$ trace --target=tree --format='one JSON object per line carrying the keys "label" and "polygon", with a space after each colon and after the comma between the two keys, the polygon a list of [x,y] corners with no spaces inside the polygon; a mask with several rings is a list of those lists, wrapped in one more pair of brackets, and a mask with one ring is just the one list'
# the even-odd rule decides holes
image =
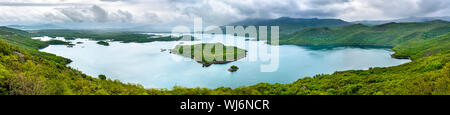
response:
{"label": "tree", "polygon": [[102,74],[101,74],[97,76],[99,77],[98,78],[102,80],[106,80],[106,76]]}

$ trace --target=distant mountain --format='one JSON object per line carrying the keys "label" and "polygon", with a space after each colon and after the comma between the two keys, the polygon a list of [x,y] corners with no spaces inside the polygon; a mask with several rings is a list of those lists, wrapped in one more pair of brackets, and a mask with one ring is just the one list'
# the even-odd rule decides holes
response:
{"label": "distant mountain", "polygon": [[405,22],[424,22],[436,20],[450,21],[450,16],[445,16],[447,17],[412,17],[399,19],[391,20],[371,20],[355,21],[351,23],[359,24],[357,23],[368,25],[377,25],[384,24],[392,22],[398,22],[396,23]]}
{"label": "distant mountain", "polygon": [[49,30],[60,29],[81,30],[86,30],[105,31],[128,31],[149,32],[169,32],[171,31],[173,26],[155,26],[150,24],[130,23],[53,23],[43,24],[36,23],[32,24],[16,24],[6,25],[6,27],[23,30]]}
{"label": "distant mountain", "polygon": [[36,24],[32,25],[7,25],[7,27],[12,28],[24,30],[33,30],[48,29],[63,29],[65,28],[52,24]]}
{"label": "distant mountain", "polygon": [[23,30],[12,28],[11,28],[4,26],[0,26],[0,32],[3,32],[1,33],[0,34],[1,35],[12,35],[16,34],[14,35],[19,35],[28,37],[31,36],[31,33],[28,32]]}
{"label": "distant mountain", "polygon": [[286,34],[295,32],[306,28],[317,27],[332,27],[350,25],[351,23],[338,19],[320,19],[314,18],[308,19],[302,18],[298,18],[280,17],[282,18],[272,19],[249,19],[229,24],[227,25],[230,26],[279,26],[280,30],[280,33],[286,33]]}

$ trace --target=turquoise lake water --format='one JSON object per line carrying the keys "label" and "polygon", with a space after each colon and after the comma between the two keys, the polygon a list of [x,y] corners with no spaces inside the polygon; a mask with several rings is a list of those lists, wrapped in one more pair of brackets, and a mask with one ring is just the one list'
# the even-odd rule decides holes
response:
{"label": "turquoise lake water", "polygon": [[[304,46],[288,45],[272,46],[256,41],[242,41],[247,38],[238,37],[239,43],[232,43],[224,42],[219,39],[211,37],[206,37],[201,41],[182,41],[162,42],[140,43],[130,43],[110,42],[110,46],[97,45],[95,41],[84,39],[77,39],[70,42],[83,42],[83,44],[77,44],[72,48],[62,45],[52,45],[41,50],[71,59],[74,61],[68,65],[94,77],[100,74],[105,74],[108,78],[115,79],[125,82],[142,84],[145,88],[171,88],[176,85],[186,87],[197,87],[216,88],[221,86],[228,87],[237,87],[247,85],[251,85],[262,82],[275,83],[290,83],[306,76],[313,76],[317,74],[330,74],[336,71],[367,69],[371,67],[385,67],[399,65],[411,61],[404,59],[395,59],[390,56],[394,52],[389,48],[385,48],[356,46]],[[244,59],[226,64],[215,64],[209,67],[205,67],[189,58],[171,54],[167,51],[161,53],[161,49],[170,49],[179,44],[193,44],[202,42],[221,42],[227,45],[234,45],[247,50],[249,56],[255,54],[259,51],[248,49],[252,46],[271,48],[277,47],[279,52],[277,56],[279,58],[277,70],[272,72],[261,72],[261,65],[271,63],[267,60],[261,59],[257,56],[256,60],[252,59],[248,56]],[[227,70],[231,65],[237,65],[240,69],[236,72],[228,72]],[[224,38],[229,36],[221,35]]]}

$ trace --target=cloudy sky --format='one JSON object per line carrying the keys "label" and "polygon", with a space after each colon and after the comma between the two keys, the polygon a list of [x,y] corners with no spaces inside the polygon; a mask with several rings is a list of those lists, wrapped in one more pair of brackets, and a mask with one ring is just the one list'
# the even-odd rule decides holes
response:
{"label": "cloudy sky", "polygon": [[450,13],[450,0],[0,0],[0,22],[44,22],[49,23],[53,22],[72,23],[137,23],[160,24],[170,24],[191,23],[194,18],[201,17],[205,24],[211,24],[220,25],[249,18],[272,18],[285,17],[308,18],[339,18],[347,21],[364,20],[378,20],[402,18],[414,16],[422,17],[427,16],[448,16]]}

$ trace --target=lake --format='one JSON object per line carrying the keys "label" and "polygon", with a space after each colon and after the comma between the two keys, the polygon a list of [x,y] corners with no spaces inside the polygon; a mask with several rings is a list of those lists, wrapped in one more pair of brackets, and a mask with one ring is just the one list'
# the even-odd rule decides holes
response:
{"label": "lake", "polygon": [[[110,46],[103,46],[98,44],[94,41],[86,39],[81,39],[71,40],[72,43],[83,42],[82,44],[77,44],[72,48],[62,45],[52,45],[41,50],[71,59],[73,62],[67,65],[94,77],[104,73],[109,79],[116,79],[124,82],[141,84],[146,88],[166,88],[170,89],[174,86],[215,88],[223,86],[226,87],[235,87],[253,85],[261,82],[276,83],[290,83],[307,76],[313,76],[317,74],[330,74],[336,71],[369,69],[371,67],[386,67],[398,65],[409,62],[411,60],[403,59],[393,59],[390,55],[394,53],[390,48],[343,46],[326,47],[322,46],[307,46],[285,45],[276,46],[279,50],[279,56],[278,70],[271,72],[261,72],[260,69],[261,64],[267,64],[269,61],[257,60],[250,61],[249,56],[241,60],[225,64],[215,64],[208,67],[202,67],[202,64],[196,62],[191,59],[169,53],[168,51],[162,52],[161,49],[170,49],[179,44],[193,44],[201,42],[223,42],[216,36],[229,37],[228,35],[213,35],[206,36],[200,41],[178,41],[162,42],[140,43],[130,43],[110,42]],[[247,40],[241,43],[248,44],[257,44],[258,47],[275,47],[260,41]],[[237,65],[240,69],[236,72],[228,72],[227,70],[231,65]],[[227,41],[226,45],[233,45],[245,49],[249,47],[238,43],[228,43]],[[257,52],[249,49],[248,54],[256,53]],[[242,40],[248,38],[238,37],[236,39]]]}

